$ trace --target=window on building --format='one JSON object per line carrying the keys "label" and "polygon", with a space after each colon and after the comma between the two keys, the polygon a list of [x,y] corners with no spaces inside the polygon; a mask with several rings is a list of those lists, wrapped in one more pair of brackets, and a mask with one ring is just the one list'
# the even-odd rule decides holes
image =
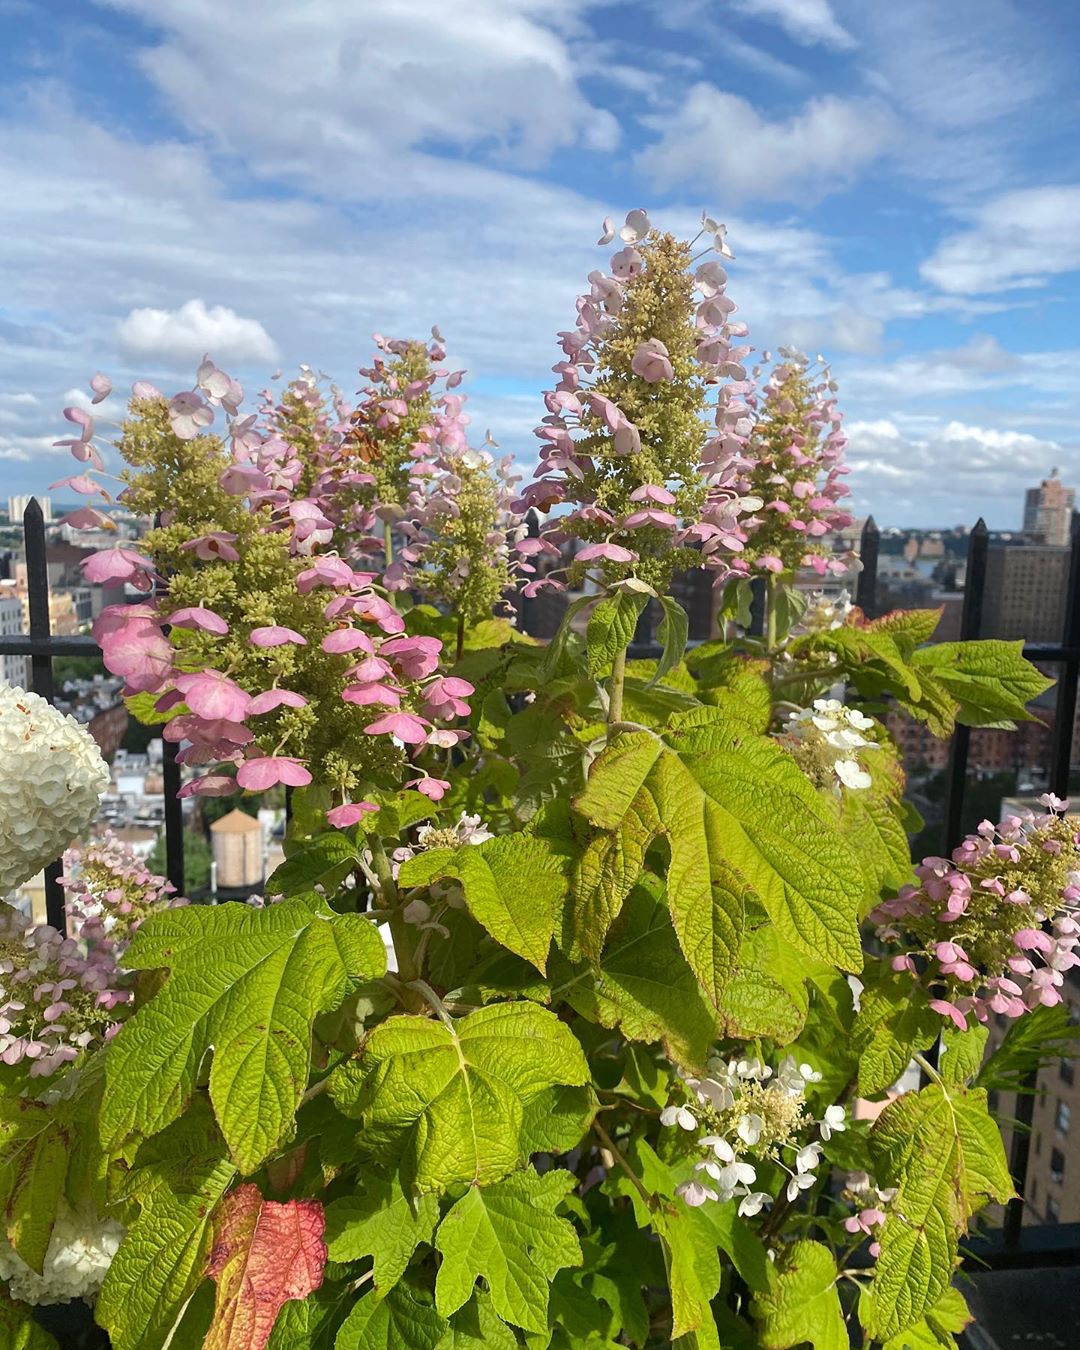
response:
{"label": "window on building", "polygon": [[1065,1166],[1065,1158],[1063,1153],[1058,1149],[1054,1148],[1051,1153],[1050,1166],[1050,1179],[1054,1184],[1059,1184],[1063,1181]]}
{"label": "window on building", "polygon": [[1027,1188],[1027,1193],[1026,1198],[1029,1204],[1034,1205],[1037,1201],[1037,1182],[1033,1178]]}
{"label": "window on building", "polygon": [[1055,1118],[1055,1127],[1062,1134],[1068,1134],[1071,1121],[1071,1108],[1069,1104],[1063,1101],[1058,1100]]}
{"label": "window on building", "polygon": [[1036,1132],[1034,1136],[1034,1150],[1036,1157],[1041,1156],[1041,1133]]}
{"label": "window on building", "polygon": [[1060,1206],[1056,1200],[1048,1197],[1046,1208],[1046,1218],[1048,1222],[1057,1223],[1060,1219]]}
{"label": "window on building", "polygon": [[1059,1066],[1059,1072],[1061,1080],[1065,1083],[1070,1086],[1074,1085],[1075,1068],[1073,1060],[1068,1058],[1061,1058]]}

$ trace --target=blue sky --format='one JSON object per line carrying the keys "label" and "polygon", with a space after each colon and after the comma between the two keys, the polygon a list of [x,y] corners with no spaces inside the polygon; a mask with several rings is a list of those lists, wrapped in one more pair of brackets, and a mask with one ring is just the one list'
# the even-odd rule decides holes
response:
{"label": "blue sky", "polygon": [[889,524],[1019,523],[1023,490],[1056,466],[1080,484],[1080,93],[1080,5],[1064,0],[473,0],[0,0],[0,175],[0,492],[39,491],[69,471],[60,409],[99,367],[121,388],[140,375],[181,390],[204,349],[255,392],[273,370],[309,362],[353,391],[374,331],[417,337],[439,323],[455,364],[468,366],[473,424],[530,463],[541,392],[586,273],[607,259],[595,245],[601,219],[644,204],[660,226],[692,232],[703,207],[727,223],[734,253],[728,289],[759,348],[790,342],[832,359],[848,416],[855,507]]}

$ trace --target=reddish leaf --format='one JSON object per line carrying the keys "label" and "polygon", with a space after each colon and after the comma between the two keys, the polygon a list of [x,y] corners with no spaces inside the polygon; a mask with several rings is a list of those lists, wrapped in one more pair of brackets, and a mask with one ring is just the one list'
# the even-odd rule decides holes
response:
{"label": "reddish leaf", "polygon": [[207,1273],[217,1284],[213,1323],[204,1344],[204,1350],[263,1350],[282,1305],[289,1300],[302,1299],[321,1286],[327,1253],[323,1237],[325,1223],[322,1205],[316,1200],[295,1200],[285,1203],[265,1202],[255,1184],[244,1184],[226,1196],[214,1218],[214,1239],[208,1260]]}

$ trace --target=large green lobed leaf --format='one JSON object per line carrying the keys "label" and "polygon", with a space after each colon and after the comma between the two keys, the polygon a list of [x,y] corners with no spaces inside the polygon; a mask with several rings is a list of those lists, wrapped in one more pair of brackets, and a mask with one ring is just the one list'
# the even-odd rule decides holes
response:
{"label": "large green lobed leaf", "polygon": [[374,926],[361,915],[330,915],[296,900],[259,910],[237,905],[173,909],[151,917],[140,928],[124,957],[131,969],[169,969],[163,988],[126,1023],[108,1050],[106,1088],[99,1122],[104,1142],[117,1146],[132,1135],[151,1136],[179,1115],[190,1099],[203,1061],[212,1049],[208,1089],[217,1119],[237,1167],[249,1174],[286,1140],[310,1073],[312,1026],[317,1015],[340,1005],[354,980],[379,978],[385,971],[385,948]]}
{"label": "large green lobed leaf", "polygon": [[522,1159],[525,1142],[526,1108],[532,1100],[555,1085],[582,1086],[590,1076],[583,1052],[568,1027],[548,1011],[528,1001],[490,1004],[452,1023],[411,1015],[392,1017],[369,1033],[362,1046],[360,1059],[336,1072],[332,1092],[341,1110],[363,1120],[362,1144],[386,1165],[400,1166],[404,1184],[418,1192],[441,1191],[455,1182],[489,1185],[514,1169]]}

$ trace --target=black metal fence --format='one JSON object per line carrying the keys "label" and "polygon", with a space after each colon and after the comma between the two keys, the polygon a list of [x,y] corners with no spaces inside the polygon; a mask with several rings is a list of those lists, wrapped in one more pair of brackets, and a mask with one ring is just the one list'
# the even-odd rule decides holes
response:
{"label": "black metal fence", "polygon": [[[91,637],[56,636],[51,633],[45,524],[40,504],[33,498],[23,514],[30,634],[0,637],[0,655],[29,656],[31,689],[51,702],[55,699],[53,659],[65,656],[97,656],[100,649]],[[1073,533],[1065,617],[1060,643],[1025,644],[1024,653],[1030,660],[1059,667],[1049,780],[1050,790],[1065,798],[1068,794],[1073,731],[1080,680],[1080,534]],[[1001,1233],[967,1243],[968,1262],[976,1267],[1009,1268],[1080,1264],[1080,1224],[1024,1225],[1021,1197],[1009,1204]],[[182,893],[184,889],[183,816],[178,792],[182,782],[175,743],[163,741],[164,817],[168,880]],[[960,637],[966,640],[981,636],[986,586],[989,533],[981,518],[969,535]],[[970,729],[959,726],[952,737],[946,774],[945,847],[950,851],[961,839],[965,793],[969,780]],[[870,617],[878,613],[879,530],[871,517],[863,529],[861,541],[862,570],[857,580],[856,603]],[[1022,1196],[1028,1168],[1035,1085],[1033,1078],[1018,1098],[1010,1164],[1016,1190]],[[62,929],[64,923],[64,896],[58,880],[62,868],[58,862],[45,869],[45,893],[48,922]]]}
{"label": "black metal fence", "polygon": [[[51,631],[50,599],[45,522],[42,509],[35,497],[25,507],[23,522],[29,620],[29,633],[25,635],[0,635],[0,656],[28,656],[31,690],[53,703],[56,695],[53,662],[56,657],[100,656],[100,648],[91,636],[54,636]],[[176,759],[179,746],[163,739],[163,788],[167,878],[181,894],[184,890],[183,821],[182,804],[178,794],[181,784],[180,767]],[[59,929],[64,929],[64,893],[58,879],[62,873],[62,863],[56,862],[45,868],[45,902],[48,922]]]}

